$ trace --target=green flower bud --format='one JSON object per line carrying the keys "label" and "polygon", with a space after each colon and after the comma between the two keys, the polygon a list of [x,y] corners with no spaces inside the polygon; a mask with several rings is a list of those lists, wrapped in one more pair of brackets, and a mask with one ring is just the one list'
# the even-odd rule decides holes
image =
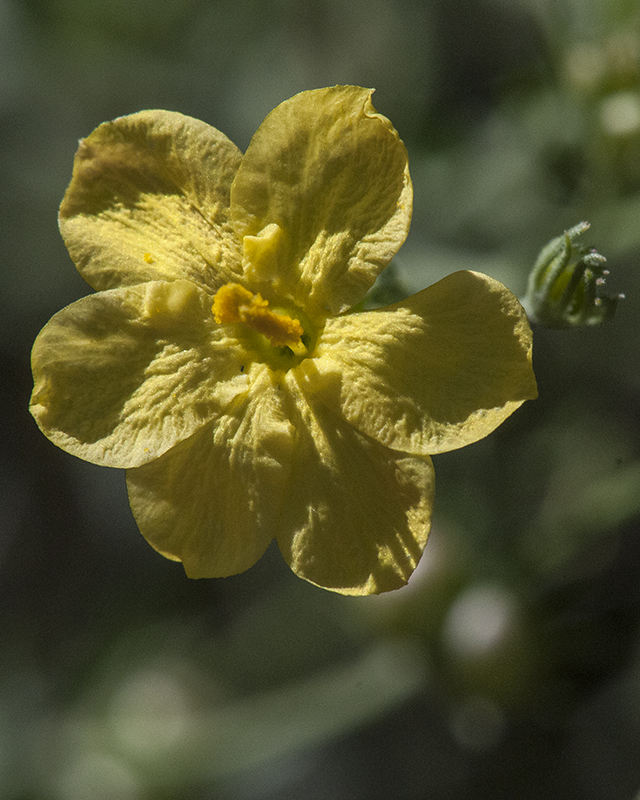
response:
{"label": "green flower bud", "polygon": [[575,244],[576,237],[590,227],[589,223],[581,222],[549,242],[541,251],[529,277],[527,292],[522,302],[530,320],[550,328],[566,328],[600,324],[612,318],[619,301],[624,295],[601,294],[601,289],[609,272],[605,267],[606,259],[595,250],[581,244]]}

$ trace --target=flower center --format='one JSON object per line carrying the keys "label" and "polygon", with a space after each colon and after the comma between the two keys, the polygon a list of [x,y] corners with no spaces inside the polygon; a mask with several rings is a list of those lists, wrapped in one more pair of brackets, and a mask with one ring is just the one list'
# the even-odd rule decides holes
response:
{"label": "flower center", "polygon": [[287,347],[298,356],[306,355],[307,348],[302,338],[305,332],[299,320],[288,315],[270,309],[268,301],[262,298],[260,294],[254,294],[239,284],[231,283],[222,286],[215,295],[212,310],[216,322],[220,324],[241,322],[266,338],[273,347]]}

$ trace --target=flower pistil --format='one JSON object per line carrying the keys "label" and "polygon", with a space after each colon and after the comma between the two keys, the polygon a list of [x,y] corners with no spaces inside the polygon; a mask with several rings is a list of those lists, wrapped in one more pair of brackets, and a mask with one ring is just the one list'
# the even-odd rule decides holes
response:
{"label": "flower pistil", "polygon": [[305,355],[308,351],[302,340],[304,330],[299,320],[269,308],[269,303],[259,294],[254,294],[238,283],[229,283],[224,285],[217,291],[212,308],[215,320],[219,324],[241,322],[268,339],[273,347],[288,347],[297,355]]}

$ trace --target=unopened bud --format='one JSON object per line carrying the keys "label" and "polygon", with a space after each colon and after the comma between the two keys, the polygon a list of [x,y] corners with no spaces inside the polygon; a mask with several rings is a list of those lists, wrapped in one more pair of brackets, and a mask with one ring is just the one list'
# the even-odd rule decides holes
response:
{"label": "unopened bud", "polygon": [[605,268],[606,259],[595,250],[573,241],[591,226],[586,222],[581,222],[550,242],[542,249],[529,277],[527,292],[522,304],[531,320],[549,328],[565,328],[600,324],[612,318],[622,294],[601,294],[601,289],[609,272]]}

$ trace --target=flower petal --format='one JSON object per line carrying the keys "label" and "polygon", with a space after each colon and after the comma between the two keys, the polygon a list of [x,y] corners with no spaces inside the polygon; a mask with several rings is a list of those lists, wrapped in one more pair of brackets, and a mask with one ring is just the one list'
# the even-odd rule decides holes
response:
{"label": "flower petal", "polygon": [[369,99],[373,91],[348,85],[299,93],[281,104],[267,116],[249,145],[231,190],[231,217],[238,236],[244,238],[245,270],[249,284],[273,284],[275,292],[313,313],[342,312],[359,301],[402,244],[408,232],[412,206],[412,191],[405,148],[388,119],[376,113]]}
{"label": "flower petal", "polygon": [[277,538],[281,551],[294,572],[312,583],[344,594],[363,595],[387,591],[405,584],[419,561],[429,533],[434,491],[434,470],[430,459],[394,452],[363,435],[312,398],[305,398],[296,385],[294,372],[287,373],[287,383],[297,403],[297,441],[293,456],[292,485],[283,508],[281,528]]}
{"label": "flower petal", "polygon": [[209,291],[215,290],[221,283],[241,276],[239,248],[228,220],[230,187],[241,159],[241,153],[222,133],[204,123],[178,113],[163,111],[144,111],[103,124],[81,142],[75,158],[73,176],[60,208],[59,223],[64,240],[79,271],[91,286],[101,290],[153,280],[189,279]]}
{"label": "flower petal", "polygon": [[478,273],[460,271],[402,302],[376,311],[354,314],[328,321],[314,359],[306,359],[297,370],[305,374],[308,390],[318,392],[326,404],[363,432],[390,448],[417,454],[433,454],[455,449],[479,440],[490,433],[526,400],[538,396],[531,360],[532,338],[526,315],[516,298],[501,283]]}
{"label": "flower petal", "polygon": [[257,561],[273,538],[285,486],[289,475],[294,436],[293,426],[283,415],[277,390],[267,369],[262,366],[249,394],[236,404],[213,425],[209,425],[153,462],[126,473],[131,508],[142,533],[152,546],[167,557],[182,561],[190,578],[229,576],[248,569]]}
{"label": "flower petal", "polygon": [[240,372],[245,354],[240,345],[225,332],[225,327],[216,325],[211,314],[211,297],[188,281],[154,282],[95,294],[83,298],[55,315],[37,337],[32,350],[34,385],[30,409],[41,429],[55,444],[76,456],[105,466],[122,467],[137,466],[156,458],[212,419],[239,394],[248,390],[248,377]]}

